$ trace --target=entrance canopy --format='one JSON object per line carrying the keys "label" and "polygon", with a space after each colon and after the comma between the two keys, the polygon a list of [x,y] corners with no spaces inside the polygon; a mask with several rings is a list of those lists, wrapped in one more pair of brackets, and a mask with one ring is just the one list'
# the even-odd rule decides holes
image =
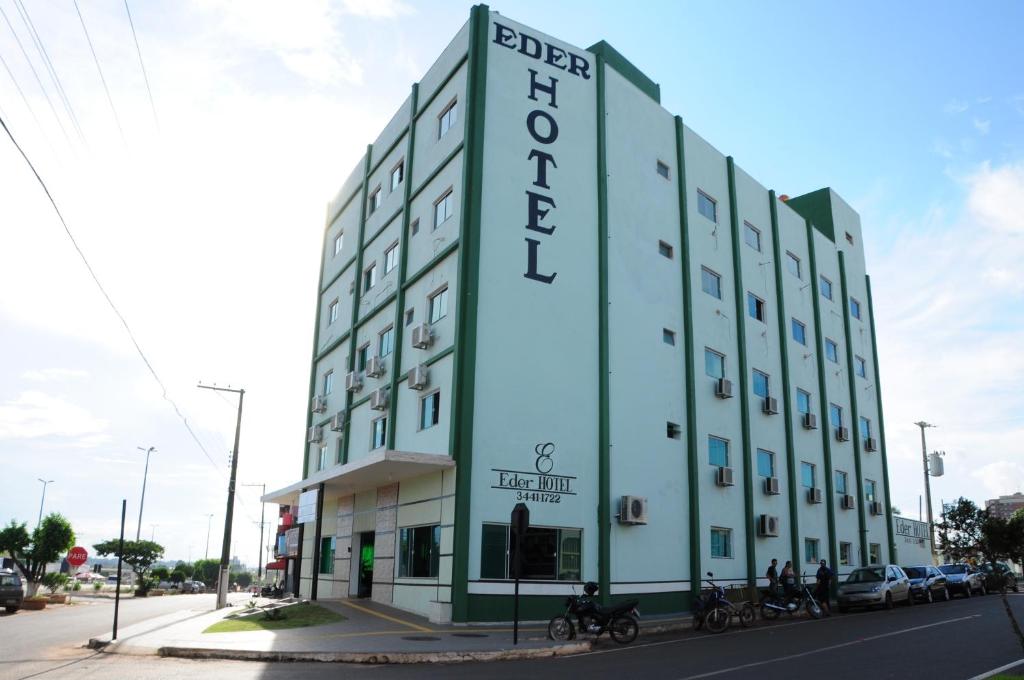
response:
{"label": "entrance canopy", "polygon": [[305,479],[278,490],[269,492],[260,499],[264,502],[295,506],[302,490],[314,488],[321,483],[325,483],[325,492],[334,495],[346,495],[399,482],[403,480],[454,467],[454,460],[447,455],[387,450],[382,450],[346,464],[334,466],[318,472]]}

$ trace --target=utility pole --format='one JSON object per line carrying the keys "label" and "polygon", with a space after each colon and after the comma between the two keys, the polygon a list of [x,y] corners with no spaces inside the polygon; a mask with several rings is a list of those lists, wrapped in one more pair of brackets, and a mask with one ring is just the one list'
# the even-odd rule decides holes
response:
{"label": "utility pole", "polygon": [[930,535],[930,546],[933,563],[935,562],[935,541],[933,515],[932,505],[930,493],[930,484],[925,433],[925,428],[932,428],[937,427],[922,420],[915,423],[921,430],[922,455],[925,487],[925,499],[927,510],[927,518]]}
{"label": "utility pole", "polygon": [[208,516],[208,532],[206,541],[206,545],[204,557],[205,560],[208,560],[209,546],[210,533],[212,521],[213,514],[211,512]]}
{"label": "utility pole", "polygon": [[37,527],[41,525],[41,521],[45,499],[46,488],[49,483],[54,483],[55,480],[45,480],[41,478],[36,478],[43,483],[43,489],[41,501],[40,506],[39,517],[37,521]]}
{"label": "utility pole", "polygon": [[227,592],[230,560],[231,537],[233,514],[233,509],[239,451],[240,429],[245,390],[227,387],[207,386],[200,383],[199,388],[238,394],[238,405],[234,445],[230,471],[224,533],[217,589],[217,600],[216,609],[226,607]]}
{"label": "utility pole", "polygon": [[141,447],[137,447],[137,449],[146,453],[146,458],[142,491],[140,503],[139,517],[137,529],[136,541],[140,540],[141,525],[145,495],[147,476],[148,478],[148,467],[149,457],[152,452],[156,451],[155,447],[150,446],[148,449]]}
{"label": "utility pole", "polygon": [[157,524],[151,524],[151,542],[155,540],[155,528],[159,525]]}
{"label": "utility pole", "polygon": [[263,535],[265,523],[265,504],[262,500],[262,497],[266,495],[266,484],[244,484],[241,486],[252,487],[262,487],[261,497],[261,518],[259,523],[260,529],[259,561],[258,564],[258,583],[262,586],[263,564]]}

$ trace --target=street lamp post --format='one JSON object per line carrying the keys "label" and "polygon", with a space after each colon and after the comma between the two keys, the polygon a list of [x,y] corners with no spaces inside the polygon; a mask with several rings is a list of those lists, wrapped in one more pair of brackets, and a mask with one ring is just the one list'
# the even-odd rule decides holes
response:
{"label": "street lamp post", "polygon": [[141,524],[145,496],[146,484],[148,476],[148,467],[149,457],[152,452],[156,451],[155,447],[150,446],[148,449],[141,447],[137,447],[137,449],[146,453],[146,458],[142,491],[140,503],[139,517],[137,529],[136,541],[140,540]]}
{"label": "street lamp post", "polygon": [[151,542],[155,540],[155,528],[159,525],[157,524],[151,524]]}
{"label": "street lamp post", "polygon": [[930,535],[930,544],[933,564],[936,556],[933,514],[930,492],[930,484],[926,443],[925,432],[925,428],[932,428],[936,426],[924,421],[919,421],[915,423],[921,430],[922,456],[924,472],[925,488],[925,501],[927,509],[927,517]]}
{"label": "street lamp post", "polygon": [[36,478],[43,483],[43,489],[41,501],[40,506],[39,517],[37,521],[37,526],[41,525],[41,520],[42,516],[46,490],[48,484],[53,482],[56,480],[45,480],[41,478]]}
{"label": "street lamp post", "polygon": [[252,487],[262,487],[261,500],[261,518],[259,523],[260,529],[259,561],[258,564],[258,581],[262,586],[263,564],[263,537],[265,521],[265,503],[262,502],[262,497],[266,495],[266,484],[244,484],[241,486]]}
{"label": "street lamp post", "polygon": [[208,516],[208,532],[206,542],[206,546],[204,555],[204,559],[208,561],[209,542],[210,536],[210,532],[212,521],[213,514],[211,512]]}

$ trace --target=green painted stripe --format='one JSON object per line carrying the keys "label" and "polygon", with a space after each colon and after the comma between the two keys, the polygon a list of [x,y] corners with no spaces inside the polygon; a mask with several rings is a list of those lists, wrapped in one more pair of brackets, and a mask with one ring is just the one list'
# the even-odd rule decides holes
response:
{"label": "green painted stripe", "polygon": [[[413,190],[410,197],[410,202],[416,199],[439,174],[455,159],[465,146],[465,141],[458,144],[424,180],[420,183],[418,187]],[[465,174],[465,168],[462,173]]]}
{"label": "green painted stripe", "polygon": [[452,600],[453,620],[466,621],[469,615],[468,582],[470,530],[470,506],[472,490],[472,447],[476,357],[477,313],[480,267],[481,200],[482,196],[485,110],[487,75],[487,37],[489,22],[489,8],[483,4],[472,7],[470,21],[470,50],[467,81],[467,110],[464,137],[466,147],[463,171],[462,231],[460,235],[458,305],[456,311],[456,329],[457,337],[453,383],[457,388],[452,394],[454,405],[452,409],[451,450],[457,465]]}
{"label": "green painted stripe", "polygon": [[[446,357],[454,353],[455,346],[452,345],[420,363],[425,366],[429,367],[445,358]],[[406,381],[408,377],[408,373],[405,373],[398,377],[394,384],[397,384]]]}
{"label": "green painted stripe", "polygon": [[756,591],[756,553],[752,473],[750,435],[749,384],[746,336],[745,290],[742,277],[741,242],[736,190],[734,158],[727,156],[728,185],[732,242],[732,255],[734,272],[736,321],[739,363],[739,383],[741,419],[741,450],[743,465],[743,486],[744,496],[747,585],[752,597]]}
{"label": "green painted stripe", "polygon": [[[468,59],[468,54],[462,57],[448,73],[444,79],[425,100],[424,103],[415,116],[416,122],[431,105],[461,68],[465,64]],[[472,49],[472,36],[470,39],[470,49]],[[469,30],[472,34],[472,25]]]}
{"label": "green painted stripe", "polygon": [[839,264],[844,328],[846,347],[848,379],[851,415],[851,426],[853,437],[855,472],[857,480],[857,502],[859,538],[862,559],[861,566],[867,563],[868,547],[863,483],[862,462],[862,447],[859,423],[859,417],[858,398],[856,392],[856,376],[854,369],[851,326],[849,308],[849,294],[847,284],[845,261],[845,255],[841,250],[838,254]]}
{"label": "green painted stripe", "polygon": [[380,302],[364,314],[361,317],[356,323],[355,328],[357,332],[365,325],[373,321],[375,316],[390,304],[397,297],[397,291],[392,291]]}
{"label": "green painted stripe", "polygon": [[870,277],[865,276],[866,285],[874,367],[875,385],[878,407],[879,441],[884,481],[884,494],[886,517],[886,522],[889,550],[889,562],[894,563],[897,559],[892,517],[892,509],[890,491],[890,481],[888,469],[883,406],[877,345],[875,320],[873,310],[872,291]]}
{"label": "green painted stripe", "polygon": [[[320,257],[320,270],[317,287],[318,293],[316,297],[315,323],[313,337],[313,346],[311,354],[314,358],[311,363],[308,396],[306,404],[307,413],[306,426],[307,433],[312,424],[313,417],[312,404],[316,388],[316,372],[318,360],[316,356],[322,312],[322,304],[320,287],[324,274],[327,231],[324,232]],[[306,440],[306,432],[304,432],[303,447],[302,479],[306,479],[309,462],[309,444]]]}
{"label": "green painted stripe", "polygon": [[410,128],[408,124],[402,128],[396,136],[395,140],[391,143],[380,157],[379,159],[373,159],[368,175],[374,175],[383,163],[397,147],[401,143],[404,136]]}
{"label": "green painted stripe", "polygon": [[789,334],[787,327],[790,319],[786,313],[782,264],[782,251],[776,194],[773,189],[769,194],[769,202],[772,232],[775,285],[777,297],[777,311],[783,386],[783,410],[785,427],[786,453],[790,523],[791,527],[791,552],[794,565],[801,563],[799,539],[798,484],[796,468],[793,425],[794,411],[792,407],[792,385],[789,361]]}
{"label": "green painted stripe", "polygon": [[[347,270],[356,260],[356,256],[352,256],[341,268],[327,283],[322,285],[320,292],[321,295],[327,291]],[[323,247],[326,248],[326,242]],[[325,241],[326,239],[326,232],[325,234]]]}
{"label": "green painted stripe", "polygon": [[440,251],[413,275],[404,281],[402,288],[407,289],[416,283],[424,276],[429,273],[443,260],[458,248],[459,244],[459,240],[457,239]]}
{"label": "green painted stripe", "polygon": [[699,469],[697,435],[697,405],[694,345],[691,248],[689,232],[688,203],[685,168],[685,130],[681,116],[675,116],[678,194],[680,219],[680,246],[681,250],[685,364],[686,384],[687,442],[686,446],[689,507],[689,535],[691,594],[687,599],[692,607],[693,601],[700,589],[691,584],[701,583],[701,541]]}
{"label": "green painted stripe", "polygon": [[[397,427],[397,384],[402,365],[404,334],[405,279],[407,271],[410,243],[409,235],[410,225],[410,200],[415,143],[415,125],[411,124],[406,155],[406,179],[404,188],[402,230],[400,242],[400,257],[398,275],[399,283],[395,302],[394,329],[394,351],[392,361],[390,385],[389,412],[390,426],[386,433],[386,448],[394,450]],[[418,96],[418,84],[413,84],[410,96],[410,119],[414,121]]]}
{"label": "green painted stripe", "polygon": [[[319,354],[315,355],[314,361],[317,363],[332,352],[337,347],[346,341],[350,336],[350,331],[347,331],[338,338],[333,341],[323,350]],[[310,397],[310,401],[312,402],[312,397]]]}
{"label": "green painted stripe", "polygon": [[373,234],[368,237],[366,242],[364,245],[364,249],[369,248],[378,237],[403,213],[403,207],[400,207],[393,212]]}
{"label": "green painted stripe", "polygon": [[610,530],[611,525],[609,365],[608,272],[608,215],[605,60],[601,54],[596,54],[597,175],[598,221],[597,227],[598,247],[598,368],[599,400],[598,423],[598,579],[600,601],[607,604],[610,600],[610,569],[611,563]]}
{"label": "green painted stripe", "polygon": [[[335,222],[348,207],[353,200],[359,195],[364,185],[360,184],[345,201],[338,210],[335,211],[332,216],[329,216],[325,227],[325,231],[329,230],[330,226]],[[364,178],[366,177],[366,173],[364,171]]]}
{"label": "green painted stripe", "polygon": [[816,246],[814,238],[815,229],[808,218],[805,222],[811,274],[812,292],[815,326],[816,355],[818,372],[820,413],[820,428],[822,435],[824,462],[825,469],[824,474],[829,542],[829,561],[833,566],[838,565],[837,550],[837,539],[835,521],[832,454],[831,449],[832,431],[828,413],[828,401],[824,360],[824,337],[820,306],[819,277],[816,260]]}

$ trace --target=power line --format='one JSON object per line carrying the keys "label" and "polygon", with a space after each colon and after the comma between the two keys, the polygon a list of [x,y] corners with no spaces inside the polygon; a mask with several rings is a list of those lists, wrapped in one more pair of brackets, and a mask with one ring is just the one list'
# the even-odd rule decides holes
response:
{"label": "power line", "polygon": [[159,131],[159,121],[147,73],[143,60],[130,10],[127,0],[124,0],[124,3],[136,49],[145,83],[155,122]]}
{"label": "power line", "polygon": [[125,141],[123,130],[119,118],[96,53],[94,48],[82,14],[78,5],[77,0],[73,0],[75,8],[80,20],[81,25],[91,52],[107,97],[110,106],[122,140]]}
{"label": "power line", "polygon": [[[1,54],[0,55],[0,63],[8,74],[17,91],[26,107],[45,138],[45,132],[39,119],[20,86],[16,78]],[[47,142],[49,145],[49,141],[47,138]]]}

